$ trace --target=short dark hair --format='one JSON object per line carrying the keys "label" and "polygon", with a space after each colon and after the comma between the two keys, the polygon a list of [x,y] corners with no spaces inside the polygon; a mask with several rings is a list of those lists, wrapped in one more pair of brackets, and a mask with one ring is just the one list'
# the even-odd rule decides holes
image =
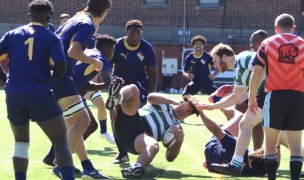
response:
{"label": "short dark hair", "polygon": [[203,44],[204,46],[207,42],[207,41],[205,37],[201,35],[196,35],[198,36],[194,36],[191,40],[191,45],[195,45],[193,44],[197,41],[201,41]]}
{"label": "short dark hair", "polygon": [[284,14],[279,15],[276,19],[275,21],[275,25],[276,25],[281,28],[288,30],[292,29],[294,27],[295,23],[295,21],[292,15],[284,13]]}
{"label": "short dark hair", "polygon": [[262,39],[266,39],[268,37],[268,33],[264,30],[259,30],[255,31],[252,35],[252,36],[256,36],[256,35],[261,37]]}
{"label": "short dark hair", "polygon": [[137,27],[141,29],[143,29],[143,25],[141,21],[136,19],[132,20],[129,20],[126,24],[126,28],[127,32],[131,27]]}
{"label": "short dark hair", "polygon": [[190,103],[191,107],[192,107],[192,111],[191,114],[196,114],[198,117],[199,113],[197,109],[196,110],[196,105],[200,104],[199,103],[199,101],[192,96],[190,95],[184,95],[183,98],[184,101]]}
{"label": "short dark hair", "polygon": [[96,43],[95,45],[98,50],[101,50],[102,48],[102,47],[110,45],[116,44],[116,38],[113,37],[107,34],[99,34],[101,35],[97,35],[96,38]]}
{"label": "short dark hair", "polygon": [[232,49],[229,45],[221,43],[217,44],[219,45],[214,46],[210,53],[212,56],[217,55],[221,58],[223,55],[230,56],[230,57],[235,55],[234,51]]}
{"label": "short dark hair", "polygon": [[29,5],[30,13],[37,13],[50,12],[52,15],[54,11],[53,10],[53,6],[51,2],[47,0],[33,0]]}
{"label": "short dark hair", "polygon": [[111,8],[112,6],[112,1],[110,0],[88,0],[87,5],[87,6],[84,10],[85,12],[89,12],[93,17],[101,17],[106,11],[106,10]]}

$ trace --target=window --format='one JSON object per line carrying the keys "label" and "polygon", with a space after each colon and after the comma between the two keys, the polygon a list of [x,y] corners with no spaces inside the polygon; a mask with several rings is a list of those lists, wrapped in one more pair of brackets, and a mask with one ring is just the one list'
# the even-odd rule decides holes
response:
{"label": "window", "polygon": [[168,3],[167,5],[167,0],[144,0],[144,6],[148,8],[156,8],[163,7],[167,7]]}
{"label": "window", "polygon": [[196,1],[198,2],[196,9],[212,10],[220,10],[221,8],[221,1],[223,0],[200,0]]}
{"label": "window", "polygon": [[202,5],[219,5],[219,0],[199,0],[199,4]]}

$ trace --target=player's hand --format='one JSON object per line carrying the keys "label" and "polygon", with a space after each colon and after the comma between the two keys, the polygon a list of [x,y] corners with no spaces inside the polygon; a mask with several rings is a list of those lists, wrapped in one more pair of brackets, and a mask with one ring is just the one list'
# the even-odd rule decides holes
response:
{"label": "player's hand", "polygon": [[175,125],[171,127],[173,131],[174,136],[175,134],[176,139],[176,143],[181,144],[183,143],[184,137],[185,136],[184,133],[182,126],[178,125],[180,126],[175,126]]}
{"label": "player's hand", "polygon": [[103,62],[100,60],[95,58],[94,57],[95,61],[93,65],[96,71],[100,72],[102,70],[103,66]]}
{"label": "player's hand", "polygon": [[203,112],[203,107],[199,104],[198,104],[194,106],[196,107],[196,108],[199,113]]}
{"label": "player's hand", "polygon": [[223,97],[225,97],[227,95],[233,90],[234,86],[232,85],[224,85],[222,86],[216,90],[216,91],[209,95],[208,100],[209,102],[214,103],[213,98],[214,100],[214,96]]}
{"label": "player's hand", "polygon": [[214,80],[216,76],[212,75],[214,74],[209,74],[208,76],[210,80]]}
{"label": "player's hand", "polygon": [[187,79],[192,80],[193,80],[194,76],[194,74],[190,73],[187,75]]}
{"label": "player's hand", "polygon": [[258,105],[256,99],[256,98],[252,99],[248,99],[248,107],[249,111],[251,111],[255,116],[257,113],[258,109]]}

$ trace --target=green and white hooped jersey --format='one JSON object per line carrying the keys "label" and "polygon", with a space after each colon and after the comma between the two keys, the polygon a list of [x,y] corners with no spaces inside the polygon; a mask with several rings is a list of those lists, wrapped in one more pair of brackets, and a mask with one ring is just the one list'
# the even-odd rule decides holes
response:
{"label": "green and white hooped jersey", "polygon": [[166,130],[170,128],[173,125],[179,124],[179,123],[175,118],[174,119],[172,106],[171,106],[167,104],[158,104],[160,105],[152,104],[148,104],[139,109],[139,114],[142,118],[142,119],[146,121],[152,133],[154,139],[158,140],[156,141],[161,141]]}
{"label": "green and white hooped jersey", "polygon": [[256,55],[256,52],[248,50],[249,51],[244,51],[237,55],[236,60],[234,64],[234,85],[235,87],[244,88],[248,88],[249,86],[250,79],[252,68],[252,63]]}

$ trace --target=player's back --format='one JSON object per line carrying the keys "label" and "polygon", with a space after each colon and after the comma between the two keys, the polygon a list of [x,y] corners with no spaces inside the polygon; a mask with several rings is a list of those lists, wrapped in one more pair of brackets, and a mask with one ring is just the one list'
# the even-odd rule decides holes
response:
{"label": "player's back", "polygon": [[267,61],[267,70],[266,89],[267,91],[278,90],[295,90],[304,92],[304,83],[303,85],[304,78],[303,74],[304,70],[304,40],[300,37],[293,34],[285,33],[281,34],[278,34],[271,37],[264,41],[261,46],[263,48],[259,52],[259,59],[263,59]]}
{"label": "player's back", "polygon": [[236,60],[234,66],[234,81],[237,86],[248,87],[249,85],[250,77],[252,69],[252,63],[256,55],[256,52],[249,50],[241,52],[237,55]]}
{"label": "player's back", "polygon": [[5,89],[9,93],[16,94],[20,94],[28,92],[41,90],[46,89],[50,89],[49,82],[51,76],[50,67],[50,56],[53,54],[59,54],[54,58],[57,60],[65,60],[63,54],[59,51],[63,52],[61,43],[59,37],[58,37],[40,24],[36,23],[30,23],[30,24],[22,26],[5,34],[1,40],[1,50],[0,54],[7,53],[9,61],[8,65],[9,71],[8,78]]}

